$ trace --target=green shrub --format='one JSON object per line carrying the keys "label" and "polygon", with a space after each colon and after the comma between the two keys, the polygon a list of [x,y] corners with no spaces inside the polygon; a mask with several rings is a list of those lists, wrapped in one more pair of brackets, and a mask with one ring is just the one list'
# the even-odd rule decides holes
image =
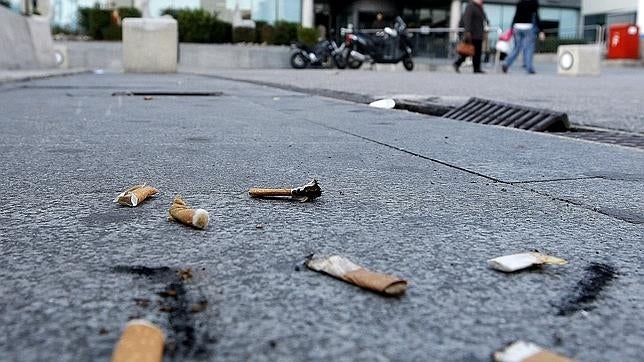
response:
{"label": "green shrub", "polygon": [[178,16],[181,11],[185,11],[186,10],[170,8],[166,8],[161,11],[161,15],[169,15],[176,20],[178,19]]}
{"label": "green shrub", "polygon": [[537,51],[540,53],[553,53],[557,52],[558,46],[563,45],[582,44],[586,44],[591,43],[587,40],[582,38],[557,38],[559,37],[546,37],[545,42],[538,42]]}
{"label": "green shrub", "polygon": [[121,18],[121,19],[128,18],[139,18],[142,16],[141,12],[137,8],[131,7],[118,7],[117,10]]}
{"label": "green shrub", "polygon": [[[122,31],[120,26],[112,23],[112,9],[103,9],[96,5],[93,7],[80,7],[78,10],[78,29],[84,34],[89,36],[95,40],[121,40],[122,35]],[[121,18],[134,17],[140,17],[141,13],[138,9],[129,7],[121,7],[117,9]]]}
{"label": "green shrub", "polygon": [[260,38],[258,42],[261,43],[271,44],[275,44],[275,28],[269,24],[265,24],[261,27],[260,32]]}
{"label": "green shrub", "polygon": [[102,38],[103,40],[112,41],[120,41],[122,38],[122,30],[121,26],[116,25],[112,24],[102,29]]}
{"label": "green shrub", "polygon": [[311,46],[318,42],[319,34],[317,30],[312,28],[307,28],[303,27],[299,26],[297,32],[298,41],[305,44],[309,46]]}
{"label": "green shrub", "polygon": [[232,42],[232,26],[230,23],[218,20],[216,17],[211,20],[211,27],[210,42],[215,43],[228,43]]}
{"label": "green shrub", "polygon": [[191,10],[181,11],[178,16],[179,32],[179,36],[180,40],[185,42],[204,43],[209,42],[210,36],[211,15],[203,9]]}
{"label": "green shrub", "polygon": [[87,32],[86,34],[96,40],[103,40],[103,29],[109,27],[111,24],[111,11],[109,10],[97,8],[91,8],[89,15]]}
{"label": "green shrub", "polygon": [[3,7],[11,8],[11,2],[8,0],[0,0],[0,6],[5,6]]}
{"label": "green shrub", "polygon": [[162,10],[162,15],[169,15],[176,19],[178,24],[179,42],[210,43],[227,43],[232,41],[232,29],[231,24],[219,20],[216,15],[212,15],[204,10],[200,9],[175,9],[170,8]]}
{"label": "green shrub", "polygon": [[262,33],[261,35],[262,28],[269,24],[265,21],[255,21],[255,37],[254,42],[257,43],[262,43]]}
{"label": "green shrub", "polygon": [[298,24],[284,21],[279,21],[275,23],[273,43],[277,45],[288,45],[298,39]]}
{"label": "green shrub", "polygon": [[235,27],[237,28],[233,28],[233,42],[236,43],[240,43],[242,42],[247,43],[251,43],[255,41],[255,28],[245,27]]}
{"label": "green shrub", "polygon": [[87,32],[89,28],[89,14],[92,9],[93,8],[85,7],[79,7],[78,10],[78,15],[77,22],[78,28],[81,33],[87,34]]}

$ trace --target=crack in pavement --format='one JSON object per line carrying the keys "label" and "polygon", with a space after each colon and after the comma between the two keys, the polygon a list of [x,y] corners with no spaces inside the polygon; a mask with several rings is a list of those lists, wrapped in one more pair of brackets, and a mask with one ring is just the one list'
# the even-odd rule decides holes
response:
{"label": "crack in pavement", "polygon": [[524,184],[539,183],[557,182],[568,181],[584,180],[599,179],[603,179],[603,177],[599,176],[580,176],[582,177],[560,178],[555,179],[537,180],[514,181],[509,182],[507,183],[514,185]]}
{"label": "crack in pavement", "polygon": [[[210,74],[203,74],[192,72],[187,72],[186,74],[229,81],[238,82],[269,87],[311,95],[318,96],[355,103],[364,104],[368,104],[378,99],[378,97],[343,91],[320,88],[315,89],[264,81],[248,79],[228,77]],[[543,134],[547,134],[555,136],[575,139],[590,142],[632,148],[640,149],[644,148],[639,143],[627,142],[632,138],[642,139],[642,134],[624,131],[614,132],[616,130],[605,128],[593,127],[592,131],[593,137],[583,137],[580,132],[537,132]],[[437,103],[427,104],[428,111],[420,111],[423,107],[418,105],[414,100],[397,98],[396,101],[397,105],[395,109],[408,111],[414,113],[427,115],[437,117],[442,117],[442,114],[448,106]],[[600,135],[615,133],[621,135],[621,139],[616,140],[612,139],[606,139]],[[582,129],[584,126],[576,124],[572,124],[572,129]],[[445,119],[455,120],[450,118]]]}
{"label": "crack in pavement", "polygon": [[[527,188],[520,186],[523,184],[528,184],[536,182],[550,182],[608,178],[609,176],[600,175],[535,181],[518,181],[516,182],[506,181],[438,159],[418,153],[410,151],[404,148],[380,141],[364,136],[303,117],[302,120],[332,130],[373,143],[383,146],[451,168],[495,182],[519,188],[549,198],[554,201],[564,202],[599,214],[632,224],[639,224],[644,223],[644,218],[639,215],[622,210],[596,207],[572,200]],[[236,81],[265,86],[273,87],[274,83],[257,81],[239,80],[227,77],[200,75],[206,77],[211,77],[231,81]],[[277,85],[276,88],[284,89],[288,89],[290,86]],[[289,114],[280,110],[274,110],[288,116]],[[259,103],[253,102],[254,104],[264,107],[266,106]]]}
{"label": "crack in pavement", "polygon": [[[424,159],[464,172],[496,182],[510,186],[514,186],[533,193],[550,198],[551,200],[564,202],[594,212],[632,224],[640,224],[644,223],[644,219],[636,214],[626,212],[622,210],[595,207],[579,202],[537,191],[533,189],[522,187],[520,182],[509,182],[462,167],[456,165],[414,152],[383,142],[340,129],[317,122],[305,119],[308,122],[349,135],[408,154]],[[579,179],[595,179],[599,177],[576,178]]]}

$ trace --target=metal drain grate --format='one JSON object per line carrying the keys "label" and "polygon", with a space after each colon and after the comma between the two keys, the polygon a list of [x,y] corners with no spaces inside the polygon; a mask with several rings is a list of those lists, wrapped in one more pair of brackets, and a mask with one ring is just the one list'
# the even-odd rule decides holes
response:
{"label": "metal drain grate", "polygon": [[465,104],[450,111],[443,115],[445,118],[476,123],[496,125],[516,128],[534,131],[564,131],[569,129],[570,125],[567,114],[544,109],[521,106],[473,97],[468,100]]}
{"label": "metal drain grate", "polygon": [[112,93],[112,96],[196,96],[194,97],[203,96],[222,96],[224,92],[191,92],[161,91],[119,91]]}
{"label": "metal drain grate", "polygon": [[442,104],[433,102],[401,99],[395,99],[395,108],[398,109],[406,110],[411,112],[435,116],[443,116],[455,108],[452,106]]}

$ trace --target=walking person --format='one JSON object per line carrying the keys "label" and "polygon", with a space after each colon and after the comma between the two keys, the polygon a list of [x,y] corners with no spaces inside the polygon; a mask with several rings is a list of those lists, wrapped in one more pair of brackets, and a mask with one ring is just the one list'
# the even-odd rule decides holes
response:
{"label": "walking person", "polygon": [[[473,73],[485,73],[481,68],[482,45],[485,33],[485,25],[488,20],[483,8],[483,0],[471,0],[466,7],[461,20],[464,28],[464,34],[463,39],[464,41],[473,45],[475,49],[474,55],[472,56],[473,68]],[[467,57],[459,54],[459,57],[453,65],[456,72],[460,72],[460,67]]]}
{"label": "walking person", "polygon": [[512,65],[521,52],[523,55],[524,66],[528,74],[534,74],[535,72],[533,64],[533,60],[536,44],[537,33],[539,38],[542,42],[546,37],[542,30],[541,24],[538,12],[539,6],[538,0],[520,0],[517,5],[512,24],[514,34],[515,42],[514,48],[505,60],[502,66],[502,70],[505,74]]}

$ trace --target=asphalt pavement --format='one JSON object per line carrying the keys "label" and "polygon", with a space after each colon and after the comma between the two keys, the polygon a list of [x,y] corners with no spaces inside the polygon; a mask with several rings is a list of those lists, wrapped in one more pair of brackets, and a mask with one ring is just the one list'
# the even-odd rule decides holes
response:
{"label": "asphalt pavement", "polygon": [[[127,320],[143,317],[161,326],[168,338],[165,355],[167,361],[324,361],[488,361],[492,352],[520,338],[581,361],[639,361],[644,347],[644,302],[642,238],[644,231],[644,154],[642,150],[512,129],[459,122],[401,111],[373,109],[364,105],[269,87],[196,75],[85,74],[3,85],[0,89],[1,190],[6,204],[0,212],[1,283],[0,288],[0,355],[7,360],[34,361],[54,358],[61,361],[107,360]],[[342,255],[368,268],[406,278],[410,287],[402,298],[383,297],[307,269],[302,263],[311,254]],[[487,268],[486,259],[536,249],[568,260],[569,264],[506,274]],[[246,191],[253,186],[295,186],[318,178],[323,196],[312,203],[250,199]],[[212,224],[205,230],[196,230],[166,220],[172,198],[179,193],[188,204],[209,210]],[[160,194],[136,208],[119,207],[111,201],[123,188],[144,182],[159,188]],[[359,87],[350,76],[320,70],[319,77],[344,77],[342,88]],[[112,96],[126,91],[177,93],[171,96]],[[219,96],[182,96],[182,92],[224,92]],[[627,106],[613,116],[637,117]],[[180,278],[190,269],[193,278]],[[462,77],[478,83],[472,74]],[[443,81],[446,90],[457,88]]]}
{"label": "asphalt pavement", "polygon": [[473,74],[467,68],[457,75],[449,66],[436,71],[371,71],[366,68],[358,71],[309,69],[299,71],[287,70],[240,70],[184,69],[188,71],[244,80],[273,82],[310,89],[323,89],[367,95],[377,98],[389,97],[414,99],[441,98],[446,104],[460,104],[474,96],[527,106],[549,109],[567,113],[573,125],[597,127],[644,134],[644,96],[644,67],[603,67],[601,76],[583,76],[573,77],[557,75],[555,67],[540,63],[536,75],[528,75],[519,67],[515,67],[507,74],[502,74],[490,66],[484,68],[488,74]]}

